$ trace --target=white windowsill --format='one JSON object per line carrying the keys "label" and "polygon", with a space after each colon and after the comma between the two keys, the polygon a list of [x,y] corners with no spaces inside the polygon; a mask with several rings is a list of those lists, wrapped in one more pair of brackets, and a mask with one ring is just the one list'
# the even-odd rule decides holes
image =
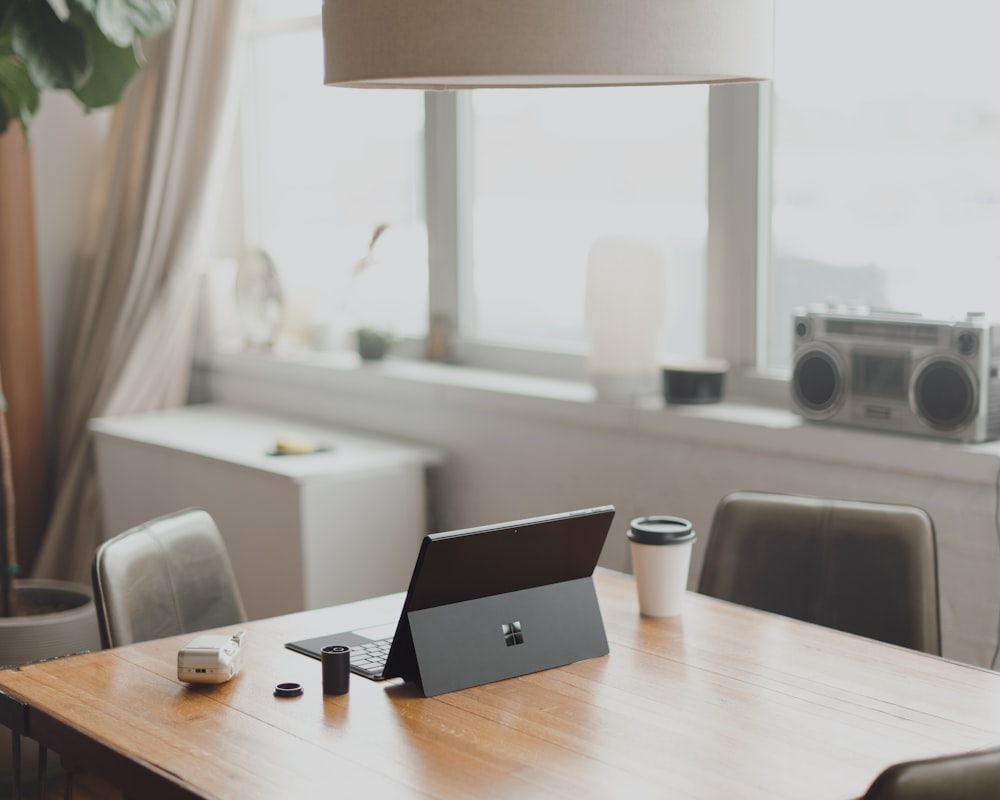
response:
{"label": "white windowsill", "polygon": [[[923,437],[874,432],[806,422],[789,410],[733,400],[698,406],[665,406],[658,402],[645,407],[627,407],[598,402],[589,383],[541,378],[398,358],[362,365],[355,355],[302,352],[280,353],[219,353],[203,358],[198,365],[211,375],[232,376],[261,385],[294,386],[304,391],[325,392],[411,404],[422,402],[488,411],[507,416],[551,419],[556,424],[598,428],[641,436],[778,455],[849,466],[855,464],[902,473],[996,486],[1000,467],[1000,442],[961,444]],[[259,406],[257,399],[247,396],[247,406]]]}

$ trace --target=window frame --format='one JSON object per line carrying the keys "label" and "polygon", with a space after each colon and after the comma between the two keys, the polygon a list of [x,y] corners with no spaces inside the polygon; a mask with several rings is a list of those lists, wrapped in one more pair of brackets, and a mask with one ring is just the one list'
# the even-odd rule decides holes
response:
{"label": "window frame", "polygon": [[720,309],[707,333],[707,354],[729,361],[728,387],[735,395],[775,403],[787,401],[789,371],[761,369],[766,332],[766,321],[771,309],[766,306],[771,246],[771,213],[772,84],[768,83],[713,85],[710,92],[709,133],[709,225],[706,271],[708,307]]}
{"label": "window frame", "polygon": [[[733,390],[764,399],[776,398],[784,391],[787,375],[762,373],[757,370],[759,347],[764,332],[758,305],[767,294],[760,283],[766,279],[770,234],[770,84],[736,84],[712,86],[709,93],[708,232],[705,269],[707,306],[721,311],[710,316],[718,323],[706,330],[707,356],[725,359],[730,365]],[[471,190],[469,99],[465,93],[428,93],[425,99],[429,238],[431,245],[430,315],[440,315],[452,331],[452,352],[457,362],[477,367],[580,380],[586,379],[586,356],[578,353],[511,347],[470,338],[462,334],[462,316],[472,306],[463,295],[462,268],[470,262],[470,243],[464,239],[461,215]]]}
{"label": "window frame", "polygon": [[[709,91],[708,196],[708,227],[705,271],[707,308],[718,310],[707,315],[706,356],[729,362],[728,392],[766,401],[787,395],[787,375],[759,373],[756,366],[763,333],[762,284],[768,274],[770,211],[770,84],[713,85]],[[585,353],[503,345],[466,336],[468,314],[472,313],[471,285],[461,277],[471,266],[471,245],[467,215],[472,192],[471,99],[468,92],[425,92],[424,162],[426,219],[428,242],[428,330],[444,328],[448,334],[450,361],[471,367],[580,381],[587,380],[587,359]],[[252,38],[322,27],[320,15],[284,20],[257,19],[247,30]],[[244,223],[254,216],[252,138],[242,143],[243,194],[241,205]],[[425,339],[402,339],[401,354],[423,357]],[[245,124],[240,132],[252,137]]]}

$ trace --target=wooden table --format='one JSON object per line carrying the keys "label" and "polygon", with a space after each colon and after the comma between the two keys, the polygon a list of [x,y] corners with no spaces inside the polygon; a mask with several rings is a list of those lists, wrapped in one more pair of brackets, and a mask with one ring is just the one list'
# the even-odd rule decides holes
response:
{"label": "wooden table", "polygon": [[[137,797],[329,798],[349,789],[371,797],[512,798],[848,798],[860,795],[879,771],[897,761],[1000,744],[1000,674],[690,594],[682,618],[644,619],[638,615],[634,584],[630,576],[600,571],[596,579],[612,654],[607,657],[426,700],[410,684],[370,682],[353,676],[349,695],[323,697],[319,662],[284,649],[283,642],[395,617],[402,600],[397,596],[248,623],[246,663],[238,678],[217,687],[189,687],[176,681],[176,651],[189,635],[0,671],[0,688],[28,704],[31,734]],[[300,681],[306,690],[298,699],[274,698],[275,684]]]}

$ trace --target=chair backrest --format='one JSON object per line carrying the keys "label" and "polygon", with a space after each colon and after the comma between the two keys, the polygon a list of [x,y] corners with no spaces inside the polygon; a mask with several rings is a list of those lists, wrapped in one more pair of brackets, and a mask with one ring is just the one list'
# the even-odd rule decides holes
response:
{"label": "chair backrest", "polygon": [[103,647],[111,647],[173,635],[240,623],[246,620],[246,615],[224,543],[212,517],[203,509],[187,509],[139,525],[104,542],[97,549],[92,567],[92,580]]}
{"label": "chair backrest", "polygon": [[862,800],[994,800],[1000,796],[1000,749],[992,749],[902,763],[891,766],[881,773],[871,785]]}
{"label": "chair backrest", "polygon": [[936,540],[932,520],[924,510],[911,506],[743,491],[727,495],[718,505],[712,522],[698,589],[701,593],[906,647],[940,654]]}

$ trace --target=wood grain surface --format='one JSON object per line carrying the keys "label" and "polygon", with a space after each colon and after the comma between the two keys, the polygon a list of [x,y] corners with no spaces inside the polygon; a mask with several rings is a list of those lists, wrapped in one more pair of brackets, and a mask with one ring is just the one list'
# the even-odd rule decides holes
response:
{"label": "wood grain surface", "polygon": [[[227,685],[191,688],[176,679],[176,652],[188,635],[0,671],[0,688],[30,704],[32,733],[80,765],[137,797],[316,798],[362,788],[374,797],[495,798],[848,798],[860,796],[877,773],[893,762],[1000,744],[1000,674],[690,594],[680,618],[640,618],[632,577],[601,570],[595,577],[612,653],[606,657],[429,699],[400,682],[375,683],[353,676],[347,696],[323,697],[319,662],[284,649],[283,642],[395,618],[403,598],[396,596],[249,623],[244,670]],[[274,698],[275,684],[298,680],[306,690],[298,698]]]}

